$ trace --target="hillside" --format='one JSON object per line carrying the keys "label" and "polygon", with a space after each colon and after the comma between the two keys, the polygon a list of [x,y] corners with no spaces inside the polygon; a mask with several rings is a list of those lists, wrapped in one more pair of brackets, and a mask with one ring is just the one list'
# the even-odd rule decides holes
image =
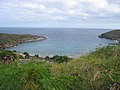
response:
{"label": "hillside", "polygon": [[115,30],[108,32],[104,33],[97,37],[102,38],[113,40],[118,40],[120,43],[120,30]]}
{"label": "hillside", "polygon": [[0,48],[2,49],[15,46],[22,43],[27,42],[35,41],[42,40],[46,39],[47,38],[43,36],[39,36],[27,34],[10,34],[0,33]]}
{"label": "hillside", "polygon": [[26,63],[21,62],[19,59],[15,60],[11,63],[7,65],[0,63],[0,90],[120,90],[120,46],[118,45],[114,45],[112,46],[108,46],[101,48],[95,49],[97,50],[93,52],[88,55],[83,56],[78,59],[75,59],[68,62],[62,63],[52,63],[44,61],[38,60],[35,58],[31,59],[31,61]]}

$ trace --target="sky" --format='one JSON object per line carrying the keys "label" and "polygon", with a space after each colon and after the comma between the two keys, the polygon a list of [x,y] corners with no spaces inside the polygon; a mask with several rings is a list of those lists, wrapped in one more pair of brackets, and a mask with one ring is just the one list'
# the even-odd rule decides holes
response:
{"label": "sky", "polygon": [[60,27],[65,28],[63,27],[74,28],[120,28],[120,0],[0,0],[0,27],[49,27]]}

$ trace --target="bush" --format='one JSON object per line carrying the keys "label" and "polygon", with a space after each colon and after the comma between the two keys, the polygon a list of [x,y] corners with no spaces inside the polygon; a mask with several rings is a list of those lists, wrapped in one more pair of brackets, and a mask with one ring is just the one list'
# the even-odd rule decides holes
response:
{"label": "bush", "polygon": [[9,56],[14,56],[12,57],[17,58],[16,54],[12,51],[6,50],[4,50],[0,52],[0,57],[2,61],[4,58],[4,57]]}
{"label": "bush", "polygon": [[60,63],[66,62],[66,63],[72,59],[66,56],[61,56],[55,55],[57,56],[53,56],[51,59],[55,62]]}
{"label": "bush", "polygon": [[72,60],[67,63],[60,63],[62,62],[66,62],[67,58],[68,57],[63,56],[59,56],[57,55],[50,59],[56,60],[54,61],[59,63],[54,63],[50,64],[38,61],[35,62],[34,60],[29,62],[25,64],[18,62],[18,61],[13,63],[13,64],[8,65],[4,65],[0,64],[0,90],[110,90],[111,86],[113,88],[118,88],[115,86],[116,82],[119,86],[120,78],[120,46],[116,45],[117,46],[105,46],[107,47],[100,48],[86,56],[82,56],[78,59],[76,59]]}
{"label": "bush", "polygon": [[76,80],[72,81],[75,83],[72,83],[70,90],[110,90],[110,86],[111,88],[116,82],[120,82],[120,46],[105,46],[107,47],[100,48],[93,52],[88,55],[80,57],[79,59],[73,60],[69,62],[66,64],[53,64],[52,71],[57,75],[61,74],[61,73],[69,76],[73,76],[76,77]]}
{"label": "bush", "polygon": [[8,66],[2,65],[0,63],[0,90],[67,90],[67,87],[70,85],[71,81],[71,80],[75,79],[69,76],[62,75],[56,76],[51,73],[49,67],[50,66],[45,63],[40,63],[33,61],[30,62],[26,64],[25,64],[18,62],[12,64]]}
{"label": "bush", "polygon": [[29,58],[30,56],[28,52],[24,52],[23,54],[25,54],[25,58]]}

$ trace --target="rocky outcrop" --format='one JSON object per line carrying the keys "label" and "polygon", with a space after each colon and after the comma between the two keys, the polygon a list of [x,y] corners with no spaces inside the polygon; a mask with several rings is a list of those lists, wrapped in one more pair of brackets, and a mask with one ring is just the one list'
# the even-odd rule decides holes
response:
{"label": "rocky outcrop", "polygon": [[43,36],[32,35],[28,34],[6,34],[0,33],[0,49],[9,48],[10,47],[17,46],[17,45],[22,43],[29,42],[39,41],[47,39],[47,37]]}
{"label": "rocky outcrop", "polygon": [[120,42],[120,30],[114,30],[112,31],[111,31],[104,33],[97,37],[102,38],[113,40],[116,40]]}

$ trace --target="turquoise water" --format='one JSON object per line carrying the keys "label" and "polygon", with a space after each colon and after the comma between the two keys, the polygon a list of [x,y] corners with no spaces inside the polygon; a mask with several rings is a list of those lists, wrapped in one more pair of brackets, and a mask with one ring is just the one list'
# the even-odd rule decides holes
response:
{"label": "turquoise water", "polygon": [[75,56],[90,52],[94,50],[95,50],[95,48],[101,47],[100,44],[103,46],[109,44],[109,43],[113,43],[116,41],[114,41],[103,39],[98,38],[98,35],[105,32],[110,31],[110,29],[92,29],[72,28],[0,28],[0,32],[5,33],[10,33],[25,34],[29,34],[40,35],[47,36],[48,38],[47,40],[35,42],[25,43],[21,44],[16,47],[9,48],[9,50],[16,50],[20,52],[28,52],[32,55],[37,54],[41,56],[60,55],[64,55]]}

